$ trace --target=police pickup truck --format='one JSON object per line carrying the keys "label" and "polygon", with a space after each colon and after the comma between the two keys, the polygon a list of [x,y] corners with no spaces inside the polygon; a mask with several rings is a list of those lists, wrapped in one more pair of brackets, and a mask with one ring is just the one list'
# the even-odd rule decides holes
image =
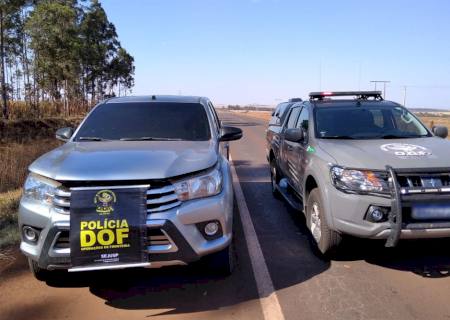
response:
{"label": "police pickup truck", "polygon": [[284,199],[295,208],[305,213],[307,225],[320,251],[325,254],[338,246],[344,233],[361,238],[386,239],[386,246],[395,246],[400,239],[450,237],[450,143],[445,139],[449,133],[446,127],[436,126],[430,130],[414,115],[398,103],[383,100],[379,91],[353,92],[324,92],[310,93],[309,101],[299,102],[292,105],[279,133],[267,132],[267,158],[270,164],[273,195]]}

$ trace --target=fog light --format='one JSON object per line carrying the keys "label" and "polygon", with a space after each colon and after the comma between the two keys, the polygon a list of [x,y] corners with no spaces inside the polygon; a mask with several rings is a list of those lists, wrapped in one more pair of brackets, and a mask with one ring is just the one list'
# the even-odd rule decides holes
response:
{"label": "fog light", "polygon": [[372,222],[377,222],[375,223],[386,221],[388,216],[389,208],[376,206],[370,206],[367,214],[366,219]]}
{"label": "fog light", "polygon": [[204,233],[208,236],[213,236],[217,233],[219,229],[219,225],[218,222],[210,222],[206,224],[204,228]]}
{"label": "fog light", "polygon": [[26,240],[33,243],[38,241],[39,235],[39,231],[29,226],[24,226],[23,229],[23,235]]}
{"label": "fog light", "polygon": [[384,214],[381,210],[377,208],[378,209],[374,209],[371,213],[371,218],[374,220],[372,221],[378,222],[382,220],[384,216]]}

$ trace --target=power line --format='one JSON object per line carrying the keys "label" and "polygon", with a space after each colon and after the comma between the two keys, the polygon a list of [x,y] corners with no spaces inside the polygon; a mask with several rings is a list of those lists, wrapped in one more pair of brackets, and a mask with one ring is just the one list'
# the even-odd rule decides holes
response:
{"label": "power line", "polygon": [[384,80],[372,80],[369,82],[374,83],[374,89],[376,92],[377,88],[377,83],[383,83],[383,97],[385,100],[386,96],[386,84],[391,82],[392,81]]}

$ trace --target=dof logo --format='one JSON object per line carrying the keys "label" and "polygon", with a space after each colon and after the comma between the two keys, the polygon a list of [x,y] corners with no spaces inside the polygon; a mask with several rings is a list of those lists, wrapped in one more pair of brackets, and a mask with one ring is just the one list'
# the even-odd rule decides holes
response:
{"label": "dof logo", "polygon": [[101,215],[108,215],[114,211],[113,205],[118,201],[114,192],[110,190],[101,190],[96,193],[96,194],[94,198],[94,203],[96,206],[96,212],[100,214]]}

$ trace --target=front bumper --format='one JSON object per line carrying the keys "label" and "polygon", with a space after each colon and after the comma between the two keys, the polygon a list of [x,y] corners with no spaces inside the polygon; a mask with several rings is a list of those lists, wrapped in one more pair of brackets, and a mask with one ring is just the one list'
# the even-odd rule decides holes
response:
{"label": "front bumper", "polygon": [[[226,248],[232,241],[233,207],[233,193],[230,175],[224,173],[223,189],[218,195],[206,198],[191,200],[183,203],[179,206],[165,211],[148,214],[146,223],[148,235],[156,234],[157,242],[150,241],[146,247],[151,268],[173,265],[184,265],[197,260],[206,255]],[[41,231],[37,243],[33,244],[22,239],[20,247],[22,252],[31,259],[38,262],[39,267],[50,270],[57,269],[67,269],[71,268],[69,237],[70,223],[70,215],[61,213],[51,207],[45,206],[28,201],[22,199],[19,209],[19,226],[21,231],[23,226],[31,226]],[[210,220],[217,220],[220,224],[222,235],[214,240],[206,239],[200,231],[197,225]]]}
{"label": "front bumper", "polygon": [[[420,202],[446,200],[450,201],[450,194],[442,192],[428,193],[428,190],[423,189],[413,195],[408,195],[408,188],[401,187],[396,179],[398,175],[410,174],[411,171],[415,174],[429,174],[430,169],[406,169],[396,170],[389,168],[389,175],[391,178],[391,194],[384,197],[378,196],[354,194],[345,193],[338,190],[331,186],[326,190],[326,204],[329,214],[327,217],[332,228],[338,232],[364,238],[383,239],[387,239],[386,246],[395,246],[399,239],[437,238],[450,237],[450,221],[443,220],[439,221],[419,221],[411,219],[411,205],[415,202]],[[372,222],[367,219],[368,210],[370,206],[376,206],[386,208],[390,211],[385,222]]]}

